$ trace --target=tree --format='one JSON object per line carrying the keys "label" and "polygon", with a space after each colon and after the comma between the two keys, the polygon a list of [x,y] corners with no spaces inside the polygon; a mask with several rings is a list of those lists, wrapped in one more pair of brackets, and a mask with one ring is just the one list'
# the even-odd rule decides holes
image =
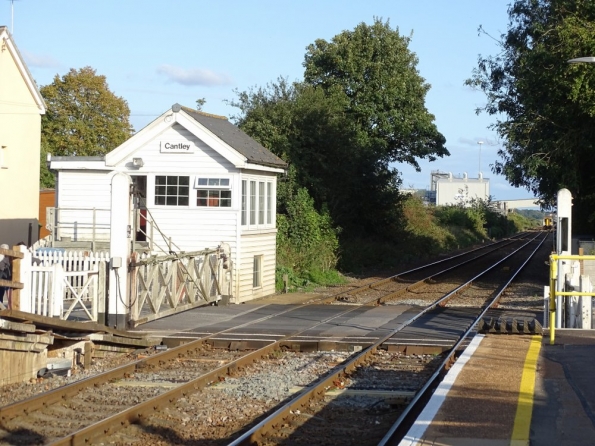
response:
{"label": "tree", "polygon": [[343,32],[330,43],[320,40],[309,47],[305,59],[305,81],[291,84],[281,78],[265,87],[238,93],[238,100],[231,103],[243,112],[236,120],[242,129],[287,161],[293,167],[297,186],[306,188],[320,211],[326,206],[334,222],[342,228],[344,236],[368,234],[386,236],[392,234],[398,222],[399,188],[401,181],[397,170],[389,164],[396,162],[407,162],[419,168],[416,158],[423,157],[430,159],[449,154],[444,145],[445,139],[437,130],[424,105],[424,97],[429,87],[414,69],[418,59],[407,48],[409,40],[401,37],[386,24],[376,20],[373,26],[359,25],[354,32]]}
{"label": "tree", "polygon": [[288,84],[286,80],[280,78],[278,82],[270,84],[265,88],[239,93],[239,101],[231,103],[242,110],[243,116],[235,119],[242,129],[288,162],[290,166],[288,177],[279,183],[278,200],[280,213],[286,213],[299,188],[305,187],[313,198],[318,210],[328,209],[333,221],[347,233],[376,233],[388,230],[399,200],[398,188],[400,181],[395,170],[389,169],[370,150],[360,150],[354,125],[345,110],[347,106],[344,95],[330,96],[320,88],[300,83]]}
{"label": "tree", "polygon": [[206,100],[205,98],[201,98],[196,100],[196,109],[200,111],[201,111],[206,102]]}
{"label": "tree", "polygon": [[408,163],[420,170],[416,158],[427,158],[432,161],[449,153],[444,145],[445,139],[434,124],[434,116],[425,109],[425,96],[430,87],[420,75],[416,68],[419,59],[408,48],[411,39],[400,35],[398,29],[392,30],[388,22],[375,18],[372,25],[360,24],[352,31],[345,31],[333,38],[331,42],[320,39],[308,46],[304,63],[306,84],[318,86],[331,95],[338,89],[346,96],[348,103],[347,111],[355,125],[361,149],[373,151],[378,160],[386,164],[391,162]]}
{"label": "tree", "polygon": [[42,141],[40,149],[40,188],[55,188],[55,178],[53,174],[49,169],[47,165],[47,154],[49,153],[47,147],[47,143],[44,141]]}
{"label": "tree", "polygon": [[546,205],[554,204],[558,189],[567,187],[574,196],[575,230],[592,230],[595,222],[595,171],[592,167],[595,163],[595,67],[584,65],[569,65],[567,59],[588,55],[595,55],[595,3],[589,0],[517,0],[510,6],[508,31],[499,37],[500,53],[496,56],[480,56],[472,77],[466,83],[483,91],[487,97],[487,103],[477,111],[485,112],[497,118],[492,126],[502,139],[503,147],[499,152],[501,160],[494,165],[494,172],[505,176],[512,185],[525,187],[541,198]]}
{"label": "tree", "polygon": [[92,156],[105,154],[115,148],[131,136],[133,129],[129,121],[130,111],[126,101],[109,90],[105,76],[97,75],[95,70],[90,67],[86,67],[79,70],[72,69],[60,78],[57,74],[52,83],[39,89],[47,105],[46,114],[42,116],[42,144],[51,155],[64,156],[75,155],[82,156]]}

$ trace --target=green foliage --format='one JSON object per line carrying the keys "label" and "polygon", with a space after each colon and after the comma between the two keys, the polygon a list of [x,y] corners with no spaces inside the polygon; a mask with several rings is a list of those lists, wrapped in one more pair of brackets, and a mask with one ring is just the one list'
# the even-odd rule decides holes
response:
{"label": "green foliage", "polygon": [[[347,104],[344,95],[329,95],[321,89],[298,83],[290,85],[282,78],[277,83],[268,85],[266,89],[260,89],[238,94],[240,99],[232,104],[241,109],[244,114],[237,122],[241,128],[264,145],[289,162],[291,188],[306,187],[313,198],[317,209],[327,208],[335,223],[349,233],[374,232],[382,230],[391,218],[394,222],[393,205],[398,199],[398,187],[400,182],[395,171],[379,163],[374,154],[359,147],[353,125],[345,111]],[[282,191],[279,196],[280,212],[284,212],[286,194]]]}
{"label": "green foliage", "polygon": [[510,212],[507,217],[509,224],[511,233],[521,232],[529,229],[540,228],[542,227],[542,218],[537,219],[535,218],[530,218],[520,212]]}
{"label": "green foliage", "polygon": [[494,209],[490,200],[473,200],[468,207],[460,206],[426,206],[418,196],[409,195],[403,203],[403,230],[399,232],[399,238],[389,240],[369,237],[352,239],[343,244],[340,265],[341,270],[360,273],[369,270],[393,269],[401,264],[421,263],[440,254],[463,248],[495,238],[503,237],[535,226],[531,220],[516,214],[502,215]]}
{"label": "green foliage", "polygon": [[495,166],[495,173],[502,174],[514,185],[525,187],[541,198],[547,206],[555,203],[557,191],[565,186],[574,195],[575,231],[590,231],[595,227],[595,170],[591,168],[595,162],[595,141],[593,129],[595,114],[595,69],[587,64],[567,64],[567,59],[595,55],[595,2],[588,0],[516,0],[509,7],[509,24],[507,32],[500,36],[498,56],[480,56],[472,77],[466,83],[483,91],[487,97],[487,104],[479,110],[494,116],[496,120],[493,126],[500,136],[505,147],[498,152],[501,159]]}
{"label": "green foliage", "polygon": [[96,71],[89,66],[78,70],[72,69],[61,78],[56,75],[52,84],[42,87],[40,91],[47,105],[46,113],[42,117],[42,143],[48,153],[59,156],[67,156],[71,155],[86,156],[102,155],[114,149],[130,137],[133,130],[129,121],[130,110],[127,103],[123,98],[115,96],[108,88],[105,76],[96,75]]}
{"label": "green foliage", "polygon": [[392,30],[389,23],[376,18],[371,26],[361,22],[353,31],[344,31],[333,38],[330,42],[320,39],[308,46],[304,62],[306,83],[321,88],[328,94],[342,93],[348,103],[347,111],[351,118],[361,150],[371,150],[379,162],[385,165],[391,162],[407,163],[419,168],[416,157],[435,159],[449,154],[444,146],[445,138],[438,132],[434,123],[434,116],[425,109],[425,96],[430,87],[419,74],[416,68],[418,61],[416,55],[408,49],[411,38],[400,36],[398,29]]}
{"label": "green foliage", "polygon": [[52,172],[50,172],[47,166],[47,157],[48,151],[46,142],[42,140],[40,151],[40,189],[47,188],[55,188],[55,178]]}
{"label": "green foliage", "polygon": [[[230,103],[242,111],[236,122],[243,130],[289,163],[293,169],[292,178],[298,187],[306,187],[318,210],[327,209],[335,224],[343,229],[344,238],[361,235],[392,237],[398,225],[399,189],[401,182],[398,171],[389,164],[396,162],[406,162],[418,167],[417,158],[433,159],[449,154],[444,145],[445,139],[436,129],[433,116],[425,110],[424,99],[429,87],[416,71],[417,57],[408,49],[409,39],[401,36],[387,24],[375,19],[374,25],[359,24],[353,32],[345,31],[328,42],[320,40],[309,46],[305,58],[305,81],[291,84],[282,78],[264,87],[237,93],[238,99]],[[281,202],[281,213],[285,204]]]}
{"label": "green foliage", "polygon": [[303,287],[312,282],[323,283],[337,279],[336,273],[332,272],[337,265],[338,257],[338,230],[334,228],[330,217],[327,211],[318,212],[314,207],[314,202],[305,188],[300,188],[295,193],[286,203],[286,214],[277,214],[277,289],[283,289],[283,275],[287,273],[290,288]]}
{"label": "green foliage", "polygon": [[425,255],[435,255],[445,250],[454,248],[456,240],[448,230],[441,218],[435,207],[427,207],[419,197],[411,196],[403,203],[403,211],[405,223],[405,237],[412,255],[414,256],[421,252]]}
{"label": "green foliage", "polygon": [[518,214],[530,220],[535,221],[536,225],[537,226],[541,225],[542,221],[546,214],[545,212],[539,210],[529,209],[516,209],[515,208],[514,213]]}
{"label": "green foliage", "polygon": [[[403,238],[401,182],[400,174],[391,164],[408,163],[419,169],[418,158],[433,160],[449,154],[444,145],[445,140],[435,127],[434,116],[425,109],[425,96],[430,87],[417,71],[417,57],[409,49],[410,38],[403,37],[387,23],[375,18],[373,25],[360,24],[352,31],[343,31],[330,41],[318,40],[307,48],[304,81],[290,83],[282,78],[265,86],[237,93],[237,100],[229,102],[241,111],[233,120],[246,132],[290,164],[287,175],[278,187],[278,252],[277,289],[282,288],[284,274],[292,287],[306,287],[313,281],[339,280],[334,269],[339,258],[338,231],[332,228],[341,228],[342,266],[349,270],[383,263],[390,264],[405,252],[415,255],[415,250],[408,250],[406,242],[414,242],[431,253],[439,252],[431,235],[419,234]],[[433,223],[435,234],[442,238],[439,246],[453,246],[454,238]],[[415,223],[408,229],[415,231]]]}

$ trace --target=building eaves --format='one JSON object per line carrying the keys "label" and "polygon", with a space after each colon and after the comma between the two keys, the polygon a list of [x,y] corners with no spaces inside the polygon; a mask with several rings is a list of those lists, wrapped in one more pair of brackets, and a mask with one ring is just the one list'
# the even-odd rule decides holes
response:
{"label": "building eaves", "polygon": [[14,41],[10,32],[7,27],[2,25],[0,28],[0,36],[5,33],[6,35],[6,39],[10,40],[11,44],[15,51],[17,56],[20,60],[23,68],[31,83],[33,88],[35,89],[35,92],[32,92],[34,96],[37,100],[39,109],[41,114],[45,114],[47,107],[45,102],[40,92],[36,82],[30,72],[26,63],[24,63],[24,59],[21,54],[17,46]]}
{"label": "building eaves", "polygon": [[242,155],[247,158],[248,163],[258,165],[277,168],[287,168],[287,163],[260,144],[237,127],[228,121],[226,117],[207,113],[182,106],[182,110],[224,142]]}
{"label": "building eaves", "polygon": [[51,161],[64,162],[64,161],[69,162],[67,161],[77,162],[100,161],[105,161],[105,155],[101,155],[99,156],[51,156]]}

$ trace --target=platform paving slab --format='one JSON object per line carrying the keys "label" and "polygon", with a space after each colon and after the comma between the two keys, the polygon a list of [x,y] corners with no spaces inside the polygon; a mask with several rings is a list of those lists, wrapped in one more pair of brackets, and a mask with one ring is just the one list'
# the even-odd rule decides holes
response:
{"label": "platform paving slab", "polygon": [[[414,445],[470,445],[491,446],[510,445],[514,424],[520,385],[525,359],[533,336],[523,335],[477,335],[483,337],[473,353],[459,372],[440,407],[432,420],[417,420],[429,424],[422,436],[408,444]],[[519,445],[528,443],[519,441]]]}
{"label": "platform paving slab", "polygon": [[554,346],[549,343],[549,333],[543,337],[543,344],[538,364],[538,373],[535,392],[535,402],[531,425],[531,445],[548,446],[574,446],[595,445],[595,330],[556,330]]}

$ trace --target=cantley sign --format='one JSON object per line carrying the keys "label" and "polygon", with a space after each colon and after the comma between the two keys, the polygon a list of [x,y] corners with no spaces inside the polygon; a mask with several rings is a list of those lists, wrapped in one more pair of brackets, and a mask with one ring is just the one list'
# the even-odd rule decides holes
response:
{"label": "cantley sign", "polygon": [[196,147],[194,143],[190,141],[185,140],[183,141],[160,141],[160,153],[194,153]]}

